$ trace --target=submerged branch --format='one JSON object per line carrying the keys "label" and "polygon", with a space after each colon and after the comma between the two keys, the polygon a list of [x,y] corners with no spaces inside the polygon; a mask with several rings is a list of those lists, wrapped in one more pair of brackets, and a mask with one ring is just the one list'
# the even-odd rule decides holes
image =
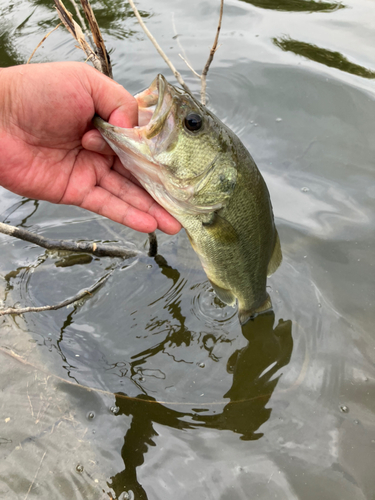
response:
{"label": "submerged branch", "polygon": [[57,310],[67,306],[83,298],[87,295],[91,295],[99,288],[105,283],[112,273],[108,273],[108,274],[97,281],[94,285],[87,289],[83,290],[73,297],[65,300],[55,305],[51,305],[36,307],[14,308],[0,309],[0,316],[11,314],[19,315],[30,312],[41,312],[51,310]]}
{"label": "submerged branch", "polygon": [[140,252],[112,245],[105,245],[89,242],[77,242],[64,240],[48,239],[44,237],[26,230],[2,223],[0,223],[0,233],[6,234],[35,244],[49,250],[61,250],[85,253],[88,253],[100,257],[118,257],[126,259],[138,256]]}
{"label": "submerged branch", "polygon": [[149,240],[149,249],[148,256],[151,257],[155,257],[157,254],[158,249],[158,245],[157,238],[155,232],[153,232],[148,234]]}

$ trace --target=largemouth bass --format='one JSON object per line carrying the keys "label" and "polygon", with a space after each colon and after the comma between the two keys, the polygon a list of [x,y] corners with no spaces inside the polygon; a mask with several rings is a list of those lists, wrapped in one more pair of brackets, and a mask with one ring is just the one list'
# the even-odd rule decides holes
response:
{"label": "largemouth bass", "polygon": [[272,274],[280,264],[282,258],[278,234],[276,229],[268,189],[253,159],[237,136],[211,112],[190,94],[169,84],[162,75],[158,75],[149,88],[136,96],[139,107],[139,126],[132,129],[123,129],[109,124],[96,115],[94,124],[118,156],[123,164],[138,180],[154,199],[180,222],[185,229],[193,248],[198,255],[209,280],[218,296],[224,303],[234,305],[238,301],[239,319],[242,324],[255,314],[273,307],[266,289],[267,275]]}

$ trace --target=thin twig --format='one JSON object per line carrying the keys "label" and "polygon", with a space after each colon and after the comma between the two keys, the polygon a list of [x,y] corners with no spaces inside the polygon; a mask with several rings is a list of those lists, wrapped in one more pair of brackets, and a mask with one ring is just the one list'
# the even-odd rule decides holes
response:
{"label": "thin twig", "polygon": [[208,71],[213,59],[215,53],[218,47],[217,47],[221,26],[222,21],[223,13],[224,0],[221,0],[219,18],[217,30],[214,42],[209,55],[208,59],[204,68],[202,72],[201,79],[202,83],[201,88],[201,101],[204,106],[206,103],[206,79]]}
{"label": "thin twig", "polygon": [[88,253],[97,256],[118,257],[126,259],[138,256],[141,252],[111,245],[105,245],[89,242],[79,242],[63,240],[48,239],[42,236],[20,228],[6,224],[0,222],[0,233],[6,234],[35,244],[49,250],[63,250],[84,253]]}
{"label": "thin twig", "polygon": [[186,59],[180,54],[179,55],[179,56],[185,63],[188,67],[194,74],[195,75],[200,79],[202,79],[202,76],[198,74]]}
{"label": "thin twig", "polygon": [[190,89],[189,88],[184,81],[181,75],[174,66],[173,64],[164,52],[144,23],[133,1],[134,0],[129,0],[129,4],[130,4],[137,19],[143,30],[155,47],[159,54],[170,68],[178,82],[186,91],[190,93]]}
{"label": "thin twig", "polygon": [[185,59],[187,59],[187,56],[184,48],[180,41],[180,36],[177,32],[175,21],[175,16],[173,11],[172,14],[172,25],[174,33],[174,35],[173,39],[176,39],[178,45]]}
{"label": "thin twig", "polygon": [[29,394],[28,389],[28,385],[29,385],[27,381],[27,395],[30,406],[32,417],[34,417],[34,413],[32,404]]}
{"label": "thin twig", "polygon": [[29,64],[32,58],[37,50],[43,43],[51,33],[57,29],[58,27],[62,25],[62,23],[60,23],[48,33],[43,38],[34,50],[29,58],[27,62],[27,64]]}
{"label": "thin twig", "polygon": [[46,451],[45,451],[42,457],[36,472],[33,479],[32,483],[31,483],[27,492],[24,500],[27,500],[29,494],[35,482],[37,476],[40,470],[41,466],[46,454]]}
{"label": "thin twig", "polygon": [[14,314],[18,315],[30,312],[41,312],[49,310],[57,310],[67,306],[83,298],[87,295],[92,295],[92,293],[102,286],[112,273],[108,273],[107,275],[98,280],[99,281],[88,289],[83,290],[73,297],[74,298],[67,299],[55,305],[51,305],[36,307],[14,308],[0,309],[0,316],[2,316],[10,314]]}
{"label": "thin twig", "polygon": [[70,0],[70,1],[75,9],[77,17],[79,20],[81,24],[81,26],[84,32],[87,36],[93,48],[94,44],[91,34],[87,27],[85,22],[82,16],[78,6],[75,0]]}

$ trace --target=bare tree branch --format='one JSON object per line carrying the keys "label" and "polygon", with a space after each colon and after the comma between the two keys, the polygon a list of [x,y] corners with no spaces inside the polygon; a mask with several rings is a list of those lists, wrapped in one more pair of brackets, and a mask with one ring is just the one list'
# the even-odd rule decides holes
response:
{"label": "bare tree branch", "polygon": [[55,305],[51,305],[36,307],[14,308],[0,309],[0,316],[14,314],[18,315],[30,312],[40,312],[50,310],[57,310],[67,306],[83,298],[87,295],[91,295],[100,287],[105,283],[112,273],[108,273],[108,274],[101,278],[92,286],[89,289],[83,290],[73,297],[74,298],[67,299]]}
{"label": "bare tree branch", "polygon": [[51,250],[61,250],[86,253],[101,257],[118,257],[126,259],[138,256],[141,252],[136,251],[112,245],[105,245],[89,242],[79,242],[63,240],[49,239],[26,230],[2,223],[0,223],[0,233],[6,234],[35,244],[44,248]]}
{"label": "bare tree branch", "polygon": [[85,53],[88,59],[98,71],[104,73],[105,62],[100,60],[99,56],[95,53],[89,44],[86,40],[81,28],[74,20],[70,12],[66,9],[61,0],[54,0],[58,14],[61,20],[65,26],[72,35],[77,41],[82,49]]}
{"label": "bare tree branch", "polygon": [[202,83],[201,88],[201,101],[204,106],[206,103],[206,79],[208,71],[214,57],[214,55],[218,47],[217,45],[221,28],[223,13],[224,0],[221,0],[219,18],[217,30],[213,45],[210,51],[208,59],[204,68],[202,72],[201,79]]}
{"label": "bare tree branch", "polygon": [[70,0],[70,1],[75,9],[77,17],[81,24],[81,26],[84,32],[87,36],[93,48],[94,45],[94,42],[93,42],[91,34],[88,29],[77,4],[75,1],[76,0]]}
{"label": "bare tree branch", "polygon": [[190,93],[190,89],[189,88],[184,81],[181,75],[174,66],[173,64],[164,52],[151,33],[146,26],[139,13],[133,1],[134,0],[129,0],[129,2],[137,19],[143,30],[155,47],[159,54],[170,68],[178,82],[186,91]]}
{"label": "bare tree branch", "polygon": [[[213,60],[215,52],[218,48],[218,41],[221,28],[223,14],[224,0],[220,0],[220,10],[218,24],[216,33],[214,41],[208,58],[201,75],[195,71],[191,64],[187,60],[187,58],[179,54],[179,56],[185,63],[195,76],[197,76],[201,81],[201,103],[206,106],[206,89],[207,83],[206,79],[207,77],[208,71]],[[178,37],[174,21],[174,17],[172,15],[172,20],[175,36]],[[178,39],[178,43],[185,56],[185,53],[181,44]]]}
{"label": "bare tree branch", "polygon": [[81,0],[81,4],[82,6],[91,30],[96,48],[96,53],[99,58],[102,62],[102,72],[107,76],[113,79],[112,69],[109,56],[104,43],[100,30],[93,11],[90,4],[89,4],[88,0]]}
{"label": "bare tree branch", "polygon": [[179,57],[184,61],[187,66],[193,73],[196,76],[200,79],[202,79],[202,76],[195,71],[194,69],[187,60],[187,59],[180,54],[179,53]]}

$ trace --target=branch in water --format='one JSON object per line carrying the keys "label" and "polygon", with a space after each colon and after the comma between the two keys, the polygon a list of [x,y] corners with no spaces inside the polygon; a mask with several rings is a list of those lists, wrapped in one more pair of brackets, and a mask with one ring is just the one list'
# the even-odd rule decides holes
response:
{"label": "branch in water", "polygon": [[149,249],[148,256],[151,257],[155,257],[157,254],[158,249],[158,245],[157,238],[155,232],[153,232],[148,234],[149,240]]}
{"label": "branch in water", "polygon": [[88,295],[91,295],[106,282],[109,277],[112,273],[108,273],[108,274],[100,279],[92,286],[89,289],[83,290],[73,297],[74,298],[67,299],[55,305],[51,305],[36,307],[14,308],[9,308],[0,310],[0,316],[12,314],[18,315],[30,312],[41,312],[49,310],[57,310],[67,306],[83,298]]}
{"label": "branch in water", "polygon": [[0,233],[6,234],[35,244],[49,250],[61,250],[86,253],[101,257],[119,257],[125,259],[131,258],[140,255],[140,252],[111,245],[105,245],[88,242],[77,242],[64,240],[48,239],[29,231],[6,224],[0,222]]}

